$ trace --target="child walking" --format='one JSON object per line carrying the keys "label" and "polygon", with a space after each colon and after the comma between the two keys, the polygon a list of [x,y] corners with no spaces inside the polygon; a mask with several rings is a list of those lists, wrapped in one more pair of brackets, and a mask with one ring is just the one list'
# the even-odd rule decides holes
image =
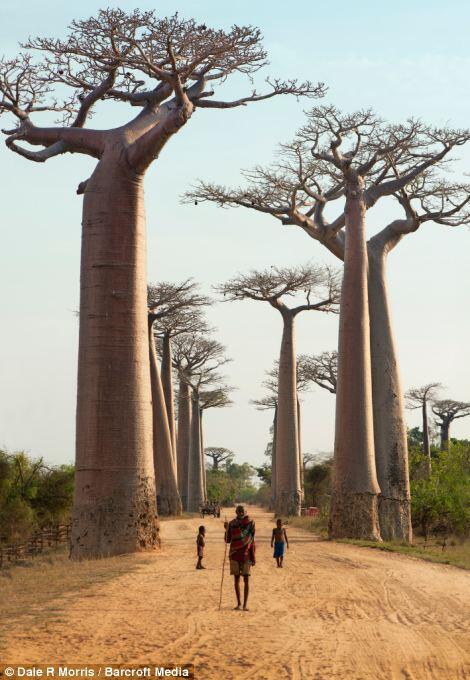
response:
{"label": "child walking", "polygon": [[289,547],[289,545],[286,531],[282,524],[282,519],[278,518],[276,522],[276,527],[272,530],[271,548],[274,544],[274,552],[273,556],[276,560],[277,565],[278,569],[283,567],[283,563],[285,546]]}
{"label": "child walking", "polygon": [[202,560],[204,556],[205,538],[205,526],[200,526],[196,541],[197,547],[197,555],[198,559],[196,569],[206,569],[202,564]]}

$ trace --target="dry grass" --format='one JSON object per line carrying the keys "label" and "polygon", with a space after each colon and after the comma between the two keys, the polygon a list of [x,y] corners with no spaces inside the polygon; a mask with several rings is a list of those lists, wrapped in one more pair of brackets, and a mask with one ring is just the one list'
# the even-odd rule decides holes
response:
{"label": "dry grass", "polygon": [[152,553],[140,553],[109,558],[105,560],[88,560],[80,562],[73,562],[68,559],[66,547],[62,545],[59,549],[1,570],[0,575],[0,635],[13,619],[18,620],[26,618],[34,624],[44,620],[53,621],[60,621],[60,614],[74,594],[81,595],[97,583],[103,583],[135,570],[152,559]]}
{"label": "dry grass", "polygon": [[413,545],[408,545],[396,542],[390,542],[376,543],[367,541],[353,540],[348,540],[340,541],[364,547],[378,549],[384,551],[396,552],[418,558],[427,561],[451,565],[464,569],[470,570],[470,540],[462,541],[458,539],[451,539],[447,544],[445,550],[442,549],[442,540],[434,540],[428,541],[427,546],[424,548],[424,539],[419,536],[415,536],[413,540]]}
{"label": "dry grass", "polygon": [[327,538],[327,525],[328,521],[326,516],[320,515],[316,517],[301,516],[303,517],[289,517],[288,522],[288,526],[292,526],[300,528],[316,534],[322,538]]}
{"label": "dry grass", "polygon": [[[394,541],[379,543],[368,541],[348,539],[337,541],[369,548],[392,552],[396,552],[432,562],[452,565],[461,568],[470,570],[470,540],[463,541],[457,538],[452,538],[448,540],[444,551],[442,547],[442,539],[430,539],[425,548],[423,537],[414,534],[413,545],[408,545]],[[327,519],[321,516],[316,518],[300,517],[289,518],[289,525],[301,528],[316,534],[321,538],[327,539]]]}

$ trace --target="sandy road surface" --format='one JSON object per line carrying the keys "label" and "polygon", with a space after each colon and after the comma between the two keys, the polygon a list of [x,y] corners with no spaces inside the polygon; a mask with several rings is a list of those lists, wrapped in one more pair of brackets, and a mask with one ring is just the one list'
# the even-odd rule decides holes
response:
{"label": "sandy road surface", "polygon": [[31,628],[20,621],[12,622],[7,642],[8,660],[34,663],[138,663],[163,662],[195,663],[197,680],[249,678],[255,680],[281,678],[321,680],[347,678],[352,680],[385,679],[462,679],[470,677],[469,574],[458,569],[348,545],[315,541],[310,534],[298,529],[289,529],[291,547],[283,570],[275,568],[269,544],[272,525],[271,517],[255,509],[258,564],[253,568],[251,612],[233,611],[232,579],[227,575],[224,585],[222,612],[217,609],[223,551],[223,520],[204,519],[207,530],[207,571],[195,571],[195,538],[200,519],[169,521],[162,524],[163,549],[150,560],[144,559],[137,570],[69,597],[61,614],[62,621]]}

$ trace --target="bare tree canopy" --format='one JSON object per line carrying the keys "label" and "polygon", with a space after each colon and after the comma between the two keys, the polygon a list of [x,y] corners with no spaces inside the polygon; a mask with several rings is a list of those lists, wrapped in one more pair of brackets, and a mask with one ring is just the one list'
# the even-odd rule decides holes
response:
{"label": "bare tree canopy", "polygon": [[233,402],[229,395],[235,388],[231,386],[223,385],[210,390],[202,390],[200,393],[200,406],[203,411],[211,408],[222,408],[233,405]]}
{"label": "bare tree canopy", "polygon": [[[234,26],[228,31],[213,29],[192,19],[181,19],[177,13],[170,17],[159,18],[154,11],[135,10],[130,12],[108,8],[85,20],[73,20],[67,38],[31,38],[22,46],[24,51],[16,58],[0,60],[0,112],[10,112],[18,121],[18,128],[5,131],[9,148],[30,160],[42,162],[64,152],[86,153],[99,158],[105,150],[105,141],[110,135],[83,128],[99,101],[117,100],[143,109],[133,122],[121,128],[128,140],[128,156],[133,165],[145,168],[157,155],[172,132],[185,122],[194,108],[231,108],[285,94],[310,97],[322,97],[325,91],[324,85],[292,80],[267,79],[266,92],[253,91],[233,101],[214,100],[214,88],[232,74],[238,73],[250,78],[268,63],[259,29],[249,26]],[[62,112],[60,127],[42,128],[32,123],[31,115],[46,112]],[[41,151],[33,151],[17,143],[23,141],[44,147]]]}
{"label": "bare tree canopy", "polygon": [[432,406],[432,410],[437,418],[436,423],[440,426],[449,424],[456,419],[470,416],[470,402],[465,402],[457,401],[449,399],[435,401]]}
{"label": "bare tree canopy", "polygon": [[[348,174],[355,172],[364,179],[366,209],[371,208],[383,197],[394,197],[401,206],[404,218],[394,221],[373,238],[397,238],[418,228],[422,223],[430,221],[453,226],[470,223],[469,184],[451,179],[445,172],[450,152],[470,140],[470,131],[430,127],[411,119],[403,124],[394,125],[383,122],[369,110],[343,115],[334,106],[315,107],[307,116],[307,122],[292,142],[280,146],[279,160],[268,167],[257,166],[243,173],[246,180],[245,186],[232,189],[212,183],[200,182],[196,188],[186,194],[186,200],[210,201],[222,206],[241,206],[272,215],[286,225],[298,225],[313,238],[324,243],[335,254],[342,258],[344,249],[344,208],[345,184]],[[330,223],[325,216],[325,210],[334,211],[336,206],[336,216]]]}
{"label": "bare tree canopy", "polygon": [[205,457],[206,456],[212,460],[212,469],[217,470],[222,463],[228,463],[232,461],[234,457],[234,452],[229,449],[222,447],[206,447],[204,450]]}
{"label": "bare tree canopy", "polygon": [[158,320],[183,308],[189,307],[198,308],[206,306],[210,304],[210,298],[201,294],[198,292],[199,286],[191,277],[178,284],[164,281],[156,284],[149,284],[147,289],[148,293],[148,304],[149,310],[153,312]]}
{"label": "bare tree canopy", "polygon": [[[278,384],[279,360],[276,360],[272,369],[266,371],[267,379],[261,384],[266,388],[267,392],[265,396],[259,399],[249,401],[259,410],[270,410],[276,408],[278,397]],[[310,379],[306,370],[305,361],[306,355],[299,355],[296,364],[297,376],[296,380],[297,392],[301,391],[305,391],[309,388]]]}
{"label": "bare tree canopy", "polygon": [[[325,266],[303,265],[296,267],[274,267],[261,271],[252,271],[247,274],[239,274],[224,284],[215,288],[228,301],[247,299],[267,302],[280,311],[289,311],[294,315],[306,310],[316,310],[327,312],[338,313],[339,287],[337,274]],[[290,309],[282,298],[299,296],[303,294],[305,302]]]}
{"label": "bare tree canopy", "polygon": [[205,386],[220,384],[221,378],[217,371],[222,366],[232,361],[225,356],[226,347],[214,339],[195,334],[182,334],[175,337],[173,341],[173,366],[178,372],[181,378],[197,391],[202,391]]}
{"label": "bare tree canopy", "polygon": [[444,387],[441,383],[430,383],[418,388],[412,388],[406,392],[405,396],[407,400],[407,408],[411,410],[422,408],[424,401],[436,401],[438,391]]}
{"label": "bare tree canopy", "polygon": [[157,321],[155,335],[160,338],[165,335],[173,337],[182,333],[200,333],[210,331],[201,313],[203,308],[211,304],[210,298],[199,293],[197,284],[190,278],[178,284],[167,282],[161,282],[147,287],[147,301],[149,313],[153,320]]}
{"label": "bare tree canopy", "polygon": [[337,387],[338,361],[338,355],[337,351],[326,351],[316,355],[299,355],[299,362],[303,376],[303,380],[307,383],[312,382],[334,394],[336,393]]}

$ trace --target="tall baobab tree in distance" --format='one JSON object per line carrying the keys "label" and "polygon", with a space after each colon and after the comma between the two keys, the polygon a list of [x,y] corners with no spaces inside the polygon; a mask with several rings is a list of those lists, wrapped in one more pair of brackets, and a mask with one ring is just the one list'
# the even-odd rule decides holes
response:
{"label": "tall baobab tree in distance", "polygon": [[[380,529],[383,539],[411,540],[410,504],[404,407],[386,283],[387,256],[405,235],[413,233],[429,220],[450,227],[470,222],[468,186],[445,174],[450,152],[470,139],[469,131],[432,128],[413,120],[397,125],[384,123],[368,110],[344,115],[332,106],[314,108],[308,115],[307,123],[292,142],[281,147],[279,160],[269,168],[258,167],[245,173],[247,186],[233,189],[204,182],[186,195],[189,199],[243,207],[271,215],[283,224],[297,226],[345,263],[339,352],[334,502],[330,535],[378,538],[377,513],[378,478]],[[365,212],[384,198],[394,198],[400,207],[399,215],[365,243]],[[330,222],[325,216],[337,206],[337,214]]]}
{"label": "tall baobab tree in distance", "polygon": [[470,416],[470,403],[457,401],[449,399],[435,401],[432,406],[432,411],[437,418],[436,423],[440,428],[441,450],[449,450],[450,432],[450,424],[456,419]]}
{"label": "tall baobab tree in distance", "polygon": [[173,449],[160,371],[157,358],[153,326],[157,316],[150,309],[148,315],[148,337],[153,425],[153,448],[154,468],[156,479],[157,508],[160,513],[167,515],[181,515],[182,505],[178,489],[175,461],[173,455]]}
{"label": "tall baobab tree in distance", "polygon": [[174,392],[172,376],[172,359],[171,338],[182,333],[191,333],[203,331],[205,324],[201,316],[201,308],[210,304],[210,299],[198,293],[198,285],[191,279],[187,279],[180,283],[161,282],[155,285],[148,285],[148,305],[153,311],[157,320],[156,329],[156,335],[161,341],[161,378],[171,439],[175,468],[177,468],[177,456],[176,433],[174,406]]}
{"label": "tall baobab tree in distance", "polygon": [[[224,394],[224,386],[220,384],[220,377],[216,370],[230,361],[225,355],[225,347],[214,339],[196,333],[179,335],[174,338],[173,355],[173,366],[177,370],[180,380],[180,390],[182,382],[189,386],[190,403],[191,409],[189,417],[183,422],[189,426],[189,432],[179,433],[178,438],[182,436],[189,441],[188,460],[187,469],[183,469],[183,478],[181,482],[184,497],[183,506],[191,512],[198,510],[200,503],[204,502],[205,496],[203,453],[201,433],[201,402],[205,394],[209,402],[207,393],[219,391],[219,396],[216,400],[221,398],[220,393]],[[227,399],[225,394],[222,399]]]}
{"label": "tall baobab tree in distance", "polygon": [[212,460],[212,470],[218,470],[221,464],[233,461],[234,456],[234,452],[229,449],[222,447],[206,447],[203,454]]}
{"label": "tall baobab tree in distance", "polygon": [[406,408],[413,409],[421,409],[422,415],[423,445],[423,453],[426,459],[426,470],[428,477],[431,472],[431,456],[428,417],[428,404],[436,400],[438,390],[442,388],[441,383],[430,383],[421,387],[408,390],[405,395],[408,403]]}
{"label": "tall baobab tree in distance", "polygon": [[[233,101],[215,100],[213,87],[235,74],[251,77],[268,62],[258,28],[234,26],[227,31],[213,29],[192,19],[158,18],[153,11],[104,9],[89,19],[73,21],[67,38],[30,38],[17,58],[0,60],[0,114],[11,114],[17,122],[13,129],[5,130],[7,147],[29,161],[44,162],[63,153],[82,153],[98,160],[91,177],[79,185],[78,194],[84,194],[83,212],[78,383],[76,476],[71,558],[95,557],[152,548],[156,545],[151,403],[146,308],[146,244],[143,182],[146,169],[157,159],[169,139],[186,125],[196,108],[227,109],[285,94],[313,97],[323,96],[324,85],[275,80],[268,81],[266,94],[254,91]],[[139,109],[124,125],[107,130],[84,127],[94,108],[100,102],[118,101]],[[62,125],[38,125],[40,113],[63,111]],[[65,92],[63,104],[55,102]]]}
{"label": "tall baobab tree in distance", "polygon": [[[246,299],[268,303],[282,315],[283,329],[279,361],[276,449],[276,513],[281,514],[300,514],[301,502],[301,484],[298,411],[296,377],[295,318],[303,311],[337,312],[338,293],[336,276],[326,267],[307,265],[288,268],[273,268],[263,271],[253,271],[247,274],[240,274],[216,288],[229,301]],[[293,307],[289,307],[286,300],[300,295],[304,296],[304,302]]]}
{"label": "tall baobab tree in distance", "polygon": [[[277,360],[272,369],[266,371],[267,379],[262,383],[267,391],[264,397],[250,402],[259,410],[274,410],[272,429],[273,436],[271,448],[271,501],[273,510],[275,506],[277,478],[276,463],[277,423],[278,403],[278,394],[279,360]],[[301,414],[300,401],[298,397],[298,393],[307,389],[309,381],[305,374],[302,355],[296,359],[296,388],[297,394],[298,448],[300,472],[300,484],[302,497],[303,499],[303,488],[304,484],[303,479],[304,467],[302,459]]]}

